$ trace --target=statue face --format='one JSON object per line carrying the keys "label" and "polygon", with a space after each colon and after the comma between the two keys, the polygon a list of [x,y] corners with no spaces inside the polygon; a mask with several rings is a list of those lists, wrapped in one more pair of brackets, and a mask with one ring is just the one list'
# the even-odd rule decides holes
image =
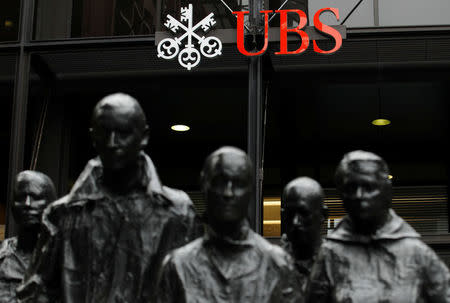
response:
{"label": "statue face", "polygon": [[312,192],[308,192],[308,189],[296,187],[293,187],[289,189],[284,202],[285,202],[284,217],[287,235],[290,241],[301,243],[308,245],[314,242],[315,238],[320,237],[320,233],[321,225],[324,219],[321,207],[321,198],[319,194]]}
{"label": "statue face", "polygon": [[136,164],[138,160],[140,152],[146,144],[146,133],[144,129],[139,128],[135,118],[133,109],[118,107],[114,107],[103,111],[97,115],[93,124],[92,133],[93,143],[99,155],[105,169],[113,171],[120,171]]}
{"label": "statue face", "polygon": [[42,213],[49,202],[46,194],[44,180],[36,176],[27,176],[17,182],[15,190],[14,200],[12,208],[12,212],[15,220],[20,226],[28,227],[40,224]]}
{"label": "statue face", "polygon": [[251,173],[245,158],[241,155],[232,153],[225,153],[218,156],[219,158],[213,167],[211,167],[204,184],[204,189],[206,196],[208,207],[207,205],[208,218],[211,223],[215,224],[226,223],[238,223],[247,216],[248,206],[250,195],[252,191],[251,184]]}
{"label": "statue face", "polygon": [[365,169],[360,169],[359,172],[352,172],[348,173],[343,183],[342,190],[342,196],[345,208],[357,231],[364,233],[372,233],[384,222],[387,217],[391,197],[390,193],[391,189],[390,184],[385,180],[380,180],[377,174],[377,168],[372,166],[368,163],[362,163],[359,165],[366,165]]}

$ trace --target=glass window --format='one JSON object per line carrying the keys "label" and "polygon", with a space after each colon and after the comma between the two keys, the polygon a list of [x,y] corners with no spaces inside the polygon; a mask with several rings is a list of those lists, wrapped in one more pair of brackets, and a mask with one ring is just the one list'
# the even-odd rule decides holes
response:
{"label": "glass window", "polygon": [[[357,4],[358,4],[359,0],[351,0],[346,1],[338,0],[316,0],[312,1],[308,1],[309,9],[309,19],[312,20],[314,16],[317,11],[323,8],[330,7],[339,8],[340,19],[341,20],[337,21],[335,16],[330,12],[326,12],[322,14],[321,19],[322,22],[329,25],[335,25],[340,24]],[[347,20],[344,24],[348,27],[374,27],[374,11],[373,0],[365,0],[360,4]]]}
{"label": "glass window", "polygon": [[2,109],[0,112],[0,140],[2,143],[2,147],[0,153],[1,164],[0,169],[0,185],[1,183],[0,192],[0,241],[4,238],[4,234],[6,214],[7,188],[8,180],[9,156],[10,137],[11,127],[11,112],[13,99],[14,89],[15,59],[15,55],[0,54],[0,66],[2,67],[0,70],[0,97],[2,104]]}
{"label": "glass window", "polygon": [[[349,16],[345,23],[348,28],[358,27],[370,27],[379,26],[383,27],[392,26],[415,26],[438,25],[450,25],[450,15],[446,12],[450,11],[450,2],[447,0],[439,0],[426,2],[421,0],[400,0],[396,1],[386,0],[353,0],[349,1],[335,0],[288,0],[287,2],[279,0],[269,0],[269,8],[273,10],[277,9],[283,4],[283,9],[299,9],[307,12],[310,26],[316,12],[321,9],[327,7],[339,8],[340,18],[339,22],[331,12],[324,12],[321,17],[321,21],[329,25],[336,25],[341,23]],[[294,21],[289,24],[291,27],[299,23],[295,14],[293,14],[287,18]],[[272,20],[271,26],[278,26],[279,19],[273,18],[278,20]],[[350,13],[354,8],[354,12]]]}
{"label": "glass window", "polygon": [[86,37],[124,36],[147,35],[153,34],[157,31],[166,30],[164,26],[166,15],[170,14],[179,21],[181,8],[193,4],[193,23],[198,22],[210,13],[214,13],[216,23],[213,28],[234,28],[236,24],[236,18],[229,10],[240,10],[248,8],[248,0],[211,0],[201,1],[145,0],[118,0],[114,1],[106,0],[37,0],[36,11],[35,40],[62,39]]}
{"label": "glass window", "polygon": [[[325,189],[326,203],[330,210],[330,216],[324,227],[324,233],[332,231],[345,214],[340,198],[335,188],[334,175],[337,164],[345,153],[352,150],[361,149],[377,153],[387,161],[393,178],[393,209],[428,240],[426,236],[448,234],[448,149],[445,144],[448,140],[448,77],[442,72],[435,71],[428,73],[417,70],[406,75],[404,71],[386,71],[377,76],[372,73],[359,71],[356,77],[353,72],[320,73],[312,71],[306,75],[294,72],[277,72],[277,76],[271,86],[271,92],[268,104],[264,168],[264,236],[279,237],[281,232],[280,209],[280,198],[283,187],[291,180],[300,176],[308,176],[318,180]],[[389,119],[391,124],[383,127],[375,126],[370,122],[380,117]]]}
{"label": "glass window", "polygon": [[394,1],[388,0],[379,0],[379,6],[380,26],[407,26],[430,25],[449,25],[450,23],[450,1],[446,0],[435,0],[431,1],[413,0],[398,0]]}
{"label": "glass window", "polygon": [[[32,63],[40,61],[61,79],[56,87],[50,87],[51,93],[43,129],[40,133],[38,125],[44,104],[49,95],[42,78],[33,85],[33,90],[29,104],[29,150],[33,150],[33,146],[37,146],[33,138],[41,137],[36,168],[48,174],[55,182],[60,195],[67,193],[88,161],[97,155],[91,144],[88,130],[93,107],[105,95],[116,92],[128,93],[139,100],[146,114],[150,131],[150,141],[146,151],[155,163],[162,182],[168,186],[182,189],[190,193],[200,212],[204,210],[204,203],[199,191],[199,176],[204,160],[209,153],[223,145],[231,145],[246,149],[247,141],[247,65],[245,60],[226,49],[222,60],[213,61],[209,67],[206,61],[199,67],[189,72],[161,60],[156,60],[155,48],[131,49],[35,54],[32,58]],[[170,127],[177,124],[189,125],[190,130],[185,132],[174,132]],[[213,72],[211,66],[216,67]]]}
{"label": "glass window", "polygon": [[[286,2],[283,0],[269,0],[269,9],[274,11],[279,9],[281,6],[281,9],[298,9],[303,11],[307,16],[308,14],[308,0],[290,0]],[[288,14],[288,27],[294,27],[298,25],[299,21],[299,17],[296,13]],[[270,25],[272,27],[280,27],[278,14],[272,18]],[[309,21],[311,25],[311,23],[308,16],[308,23]]]}
{"label": "glass window", "polygon": [[19,18],[20,4],[20,0],[10,0],[6,1],[0,1],[0,42],[7,41],[14,41],[18,40]]}

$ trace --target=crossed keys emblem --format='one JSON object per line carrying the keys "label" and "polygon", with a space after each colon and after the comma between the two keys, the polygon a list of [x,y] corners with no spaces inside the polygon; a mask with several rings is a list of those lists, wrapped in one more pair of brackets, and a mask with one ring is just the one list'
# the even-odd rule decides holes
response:
{"label": "crossed keys emblem", "polygon": [[[191,3],[187,7],[182,7],[180,22],[170,15],[168,15],[165,23],[164,24],[170,31],[176,34],[181,31],[185,31],[182,35],[176,38],[166,38],[160,41],[157,48],[159,58],[168,59],[174,59],[178,54],[178,60],[181,66],[185,67],[188,71],[200,64],[201,54],[206,57],[211,58],[222,54],[222,43],[218,38],[213,36],[209,37],[202,36],[196,33],[200,29],[203,33],[207,33],[216,22],[214,19],[214,13],[211,13],[193,26],[193,7]],[[200,45],[200,53],[195,47],[193,39]],[[185,39],[188,41],[180,52],[180,47]]]}

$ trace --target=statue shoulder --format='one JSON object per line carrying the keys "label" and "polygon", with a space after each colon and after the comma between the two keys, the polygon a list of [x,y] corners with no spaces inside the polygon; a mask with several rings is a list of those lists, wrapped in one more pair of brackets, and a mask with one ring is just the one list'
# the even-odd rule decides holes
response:
{"label": "statue shoulder", "polygon": [[53,217],[54,215],[62,212],[68,207],[69,203],[69,195],[65,195],[59,199],[49,204],[46,208],[43,213],[43,217],[45,217],[48,219]]}
{"label": "statue shoulder", "polygon": [[349,251],[350,247],[355,247],[350,243],[336,240],[332,239],[323,239],[321,244],[315,256],[315,261],[320,260],[320,262],[334,262],[333,260],[337,259],[341,259],[349,255]]}
{"label": "statue shoulder", "polygon": [[434,250],[419,238],[405,238],[399,244],[403,251],[413,251],[416,260],[420,260],[417,262],[422,264],[420,265],[427,265],[435,260],[440,260],[439,256],[438,256]]}
{"label": "statue shoulder", "polygon": [[70,199],[70,194],[69,194],[49,204],[44,211],[42,217],[42,223],[44,227],[51,235],[55,234],[58,230],[58,223],[61,219],[66,217],[66,215],[73,212],[67,210],[77,206],[78,204],[77,202]]}
{"label": "statue shoulder", "polygon": [[163,263],[181,264],[185,264],[198,261],[198,255],[202,249],[203,245],[203,240],[202,236],[192,241],[185,245],[175,249],[167,255]]}
{"label": "statue shoulder", "polygon": [[278,245],[273,244],[268,241],[261,236],[255,233],[254,232],[254,236],[259,248],[266,253],[269,254],[272,259],[278,267],[292,267],[294,263],[294,261],[289,253],[284,250],[283,248]]}
{"label": "statue shoulder", "polygon": [[163,191],[162,195],[163,193],[164,198],[170,201],[173,209],[175,212],[181,215],[187,215],[192,211],[194,210],[193,205],[193,204],[190,198],[184,191],[172,188],[165,186],[162,187]]}

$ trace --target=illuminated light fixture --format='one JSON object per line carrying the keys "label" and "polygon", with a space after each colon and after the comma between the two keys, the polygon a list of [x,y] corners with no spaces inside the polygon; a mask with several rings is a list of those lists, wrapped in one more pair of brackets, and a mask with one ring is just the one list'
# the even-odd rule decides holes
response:
{"label": "illuminated light fixture", "polygon": [[13,26],[13,22],[10,20],[5,20],[4,25],[4,26],[8,28]]}
{"label": "illuminated light fixture", "polygon": [[[392,123],[391,122],[389,119],[380,118],[386,115],[383,114],[382,107],[382,97],[381,92],[382,86],[381,88],[381,83],[377,83],[377,92],[378,112],[378,118],[372,121],[372,125],[379,126],[386,126]],[[379,76],[380,80],[382,78],[381,73]]]}
{"label": "illuminated light fixture", "polygon": [[389,180],[393,179],[393,176],[392,175],[388,175],[388,179],[391,179]]}
{"label": "illuminated light fixture", "polygon": [[171,126],[171,128],[173,131],[184,132],[190,130],[190,127],[186,125],[178,124],[180,125],[175,125]]}
{"label": "illuminated light fixture", "polygon": [[387,119],[376,119],[372,121],[372,124],[376,126],[385,126],[391,124],[391,121]]}

